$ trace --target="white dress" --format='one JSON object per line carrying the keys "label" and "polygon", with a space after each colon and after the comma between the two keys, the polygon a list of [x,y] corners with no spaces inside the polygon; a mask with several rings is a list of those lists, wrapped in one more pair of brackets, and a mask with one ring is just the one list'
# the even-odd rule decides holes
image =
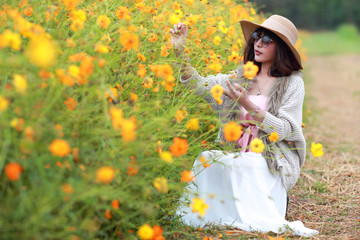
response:
{"label": "white dress", "polygon": [[[180,200],[181,204],[175,213],[187,226],[203,227],[207,224],[213,224],[224,227],[229,226],[241,229],[247,231],[253,231],[281,233],[291,230],[293,235],[310,236],[318,234],[318,231],[306,228],[301,221],[288,222],[285,219],[287,200],[287,192],[282,184],[280,175],[271,173],[268,168],[266,161],[260,153],[248,152],[240,152],[228,153],[216,150],[202,152],[195,161],[193,165],[193,170],[195,177],[194,182],[190,182],[187,186]],[[200,217],[198,212],[192,213],[191,201],[193,197],[202,198],[208,206],[204,216]],[[200,161],[204,157],[209,166]]]}

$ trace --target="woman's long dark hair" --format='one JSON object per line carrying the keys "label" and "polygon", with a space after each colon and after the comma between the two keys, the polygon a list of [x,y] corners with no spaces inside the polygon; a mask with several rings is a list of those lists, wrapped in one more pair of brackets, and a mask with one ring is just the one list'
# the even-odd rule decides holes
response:
{"label": "woman's long dark hair", "polygon": [[[260,27],[255,31],[260,31],[265,34],[271,37],[276,43],[276,50],[275,58],[273,64],[270,68],[270,75],[274,77],[290,76],[294,70],[295,71],[302,69],[300,65],[297,61],[295,57],[290,49],[282,39],[272,32],[266,29]],[[259,68],[259,73],[261,69],[261,62],[256,62],[255,59],[254,46],[253,42],[251,38],[249,38],[244,49],[244,64],[248,61],[253,61]]]}

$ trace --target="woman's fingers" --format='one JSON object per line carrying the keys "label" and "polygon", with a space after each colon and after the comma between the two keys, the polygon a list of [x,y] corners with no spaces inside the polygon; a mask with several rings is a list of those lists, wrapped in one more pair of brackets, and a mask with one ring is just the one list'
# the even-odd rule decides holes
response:
{"label": "woman's fingers", "polygon": [[228,86],[230,91],[233,92],[235,91],[233,87],[229,81],[227,79],[226,82]]}

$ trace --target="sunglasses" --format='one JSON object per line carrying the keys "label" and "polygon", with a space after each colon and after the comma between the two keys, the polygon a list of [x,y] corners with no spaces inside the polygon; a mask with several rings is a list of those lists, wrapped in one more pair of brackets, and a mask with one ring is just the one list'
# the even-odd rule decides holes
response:
{"label": "sunglasses", "polygon": [[251,36],[252,42],[253,43],[257,43],[261,38],[262,47],[266,48],[273,40],[269,35],[268,35],[264,33],[261,37],[261,34],[262,33],[254,31],[256,32],[253,32]]}

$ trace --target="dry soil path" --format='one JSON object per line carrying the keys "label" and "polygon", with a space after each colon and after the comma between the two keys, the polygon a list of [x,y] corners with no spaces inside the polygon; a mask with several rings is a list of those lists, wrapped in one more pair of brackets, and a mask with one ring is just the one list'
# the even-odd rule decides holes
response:
{"label": "dry soil path", "polygon": [[307,97],[306,106],[309,110],[308,117],[309,121],[304,130],[304,134],[308,142],[319,142],[323,144],[325,152],[324,156],[316,159],[309,154],[297,185],[291,190],[289,214],[290,220],[302,219],[307,226],[317,229],[321,233],[313,239],[360,239],[360,104],[360,55],[343,55],[341,56],[311,56],[305,64],[306,93]]}
{"label": "dry soil path", "polygon": [[360,55],[346,55],[342,56],[322,56],[310,57],[305,64],[305,77],[311,78],[306,85],[307,94],[311,95],[308,104],[314,105],[309,107],[316,111],[315,115],[317,119],[316,128],[311,127],[314,139],[327,145],[327,148],[343,149],[358,152],[360,148]]}

